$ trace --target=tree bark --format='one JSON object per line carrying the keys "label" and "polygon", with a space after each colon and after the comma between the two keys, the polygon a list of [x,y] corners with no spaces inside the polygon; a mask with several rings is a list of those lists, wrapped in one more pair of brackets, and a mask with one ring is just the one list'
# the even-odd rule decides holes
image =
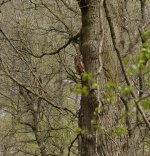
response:
{"label": "tree bark", "polygon": [[[123,109],[118,99],[117,105],[111,105],[108,103],[102,103],[101,96],[104,91],[104,86],[106,82],[120,83],[126,83],[125,77],[123,73],[123,70],[120,66],[120,58],[127,54],[140,53],[141,38],[140,40],[139,30],[144,31],[142,30],[146,25],[148,23],[147,16],[149,14],[148,7],[145,2],[139,1],[132,1],[128,2],[120,0],[111,0],[113,1],[105,0],[82,0],[78,1],[81,11],[82,22],[81,41],[81,54],[82,54],[86,72],[90,72],[92,75],[92,81],[97,82],[99,86],[97,91],[89,91],[89,95],[87,96],[82,95],[81,100],[81,107],[79,121],[79,126],[83,131],[79,139],[79,155],[84,156],[97,156],[95,155],[104,156],[132,156],[140,154],[137,152],[139,144],[136,143],[141,140],[140,131],[136,129],[132,135],[129,132],[125,135],[120,137],[112,136],[107,133],[107,130],[114,129],[118,126],[120,126],[119,122],[119,118]],[[103,107],[103,112],[98,115],[94,115],[95,111],[99,107]],[[97,124],[99,128],[102,128],[102,130],[96,130],[93,122]],[[87,82],[86,85],[83,81],[83,84],[90,88],[92,82]]]}

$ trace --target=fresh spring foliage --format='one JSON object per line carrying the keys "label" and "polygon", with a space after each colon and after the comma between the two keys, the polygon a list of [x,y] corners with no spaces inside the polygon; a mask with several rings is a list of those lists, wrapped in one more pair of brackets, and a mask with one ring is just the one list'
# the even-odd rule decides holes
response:
{"label": "fresh spring foliage", "polygon": [[[141,76],[143,78],[143,82],[149,89],[150,85],[150,75],[149,77],[150,71],[149,63],[150,57],[150,40],[149,42],[150,34],[150,29],[148,29],[146,33],[142,35],[142,40],[144,40],[144,42],[141,49],[141,53],[136,57],[134,64],[130,65],[132,66],[126,69],[126,71],[128,76],[132,78],[133,77],[137,77]],[[136,91],[136,88],[132,86],[125,85],[119,86],[115,83],[113,82],[107,82],[105,85],[104,99],[102,99],[108,103],[115,104],[116,104],[118,99],[117,95],[118,95],[124,98],[131,97],[132,92]],[[92,120],[91,123],[95,129],[96,130],[104,130],[108,133],[112,135],[119,136],[126,135],[127,133],[127,128],[121,126],[114,129],[109,128],[111,129],[100,128],[96,120]],[[76,94],[81,94],[85,96],[89,96],[89,91],[87,87],[83,85],[79,84],[76,84],[70,91]],[[81,75],[82,82],[83,81],[88,81],[92,82],[92,88],[96,88],[98,87],[98,83],[93,82],[91,73],[86,73],[86,72]],[[134,106],[131,107],[131,106],[130,102],[128,102],[126,107],[130,108],[129,109],[128,112],[123,113],[120,118],[120,121],[124,118],[130,117],[132,113],[131,113],[134,108]],[[140,99],[142,107],[147,110],[150,109],[150,97],[146,97],[148,98]],[[94,115],[96,116],[101,113],[103,112],[103,108],[98,106],[95,110]],[[124,65],[128,65],[129,61],[129,57],[126,57],[123,61]],[[82,131],[85,131],[80,128],[77,129],[78,133],[78,134],[84,132]],[[139,99],[133,99],[133,101],[138,101]]]}

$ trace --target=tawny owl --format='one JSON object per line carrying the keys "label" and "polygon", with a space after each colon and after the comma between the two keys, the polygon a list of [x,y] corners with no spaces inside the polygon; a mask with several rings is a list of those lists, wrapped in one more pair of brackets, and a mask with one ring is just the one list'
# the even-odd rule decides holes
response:
{"label": "tawny owl", "polygon": [[82,57],[78,52],[74,59],[75,68],[78,74],[81,75],[84,71],[85,73],[85,68],[83,62]]}

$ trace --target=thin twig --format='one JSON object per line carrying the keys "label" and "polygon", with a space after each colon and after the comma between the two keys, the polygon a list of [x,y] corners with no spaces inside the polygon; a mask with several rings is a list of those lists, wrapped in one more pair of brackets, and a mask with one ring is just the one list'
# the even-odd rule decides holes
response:
{"label": "thin twig", "polygon": [[3,63],[1,58],[0,57],[0,62],[3,68],[5,73],[6,73],[6,77],[7,76],[14,82],[19,86],[23,88],[27,91],[31,93],[41,99],[49,104],[53,107],[60,110],[66,111],[70,113],[74,116],[76,116],[72,111],[65,107],[61,107],[54,104],[49,100],[45,97],[37,93],[30,88],[31,87],[26,86],[26,84],[24,84],[19,81],[9,73],[9,72],[5,67]]}
{"label": "thin twig", "polygon": [[76,140],[78,139],[79,135],[77,135],[71,143],[68,148],[68,156],[70,156],[71,149]]}

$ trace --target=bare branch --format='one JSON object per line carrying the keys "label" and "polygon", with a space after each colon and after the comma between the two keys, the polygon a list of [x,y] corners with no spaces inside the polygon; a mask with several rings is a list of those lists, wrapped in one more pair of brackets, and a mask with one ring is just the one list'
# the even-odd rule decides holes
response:
{"label": "bare branch", "polygon": [[68,156],[70,156],[71,149],[76,140],[78,139],[79,135],[77,135],[71,143],[68,148]]}
{"label": "bare branch", "polygon": [[30,88],[31,87],[26,86],[26,84],[24,84],[19,81],[9,73],[9,72],[5,67],[3,63],[1,57],[0,60],[1,64],[4,69],[5,74],[6,72],[6,76],[7,76],[14,82],[19,86],[20,86],[26,90],[27,91],[31,93],[41,99],[49,104],[53,107],[60,110],[66,111],[70,113],[74,116],[76,116],[72,111],[65,107],[61,107],[54,104],[49,100],[45,97],[37,93]]}
{"label": "bare branch", "polygon": [[43,53],[40,55],[36,55],[32,53],[27,53],[37,58],[42,58],[44,56],[48,55],[52,55],[59,54],[61,51],[62,50],[66,48],[70,43],[71,45],[71,42],[75,41],[80,37],[80,33],[77,33],[76,35],[70,38],[67,42],[68,43],[66,43],[55,51],[50,53]]}
{"label": "bare branch", "polygon": [[10,2],[12,0],[4,0],[0,3],[0,7],[6,3]]}
{"label": "bare branch", "polygon": [[[61,51],[62,50],[66,48],[70,43],[71,45],[71,42],[76,41],[80,36],[80,32],[78,33],[74,36],[70,38],[67,42],[68,43],[66,43],[55,51],[50,53],[43,53],[40,55],[36,55],[32,53],[27,53],[37,58],[42,58],[44,56],[48,55],[52,55],[59,54]],[[16,48],[9,39],[1,28],[0,27],[0,31],[6,39],[10,44],[14,50],[18,53],[19,53],[18,49],[16,49]]]}

